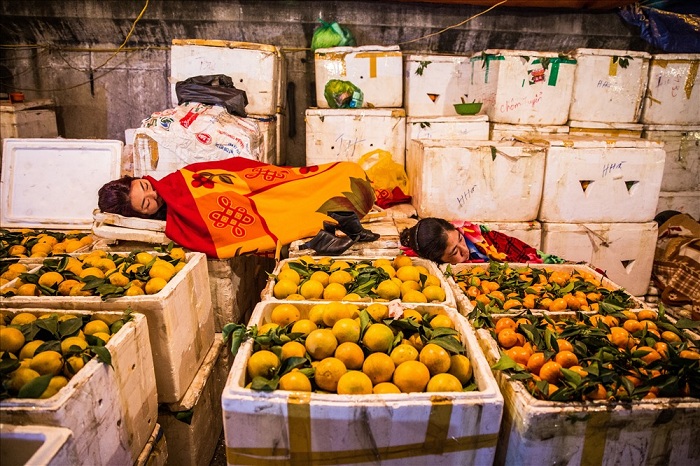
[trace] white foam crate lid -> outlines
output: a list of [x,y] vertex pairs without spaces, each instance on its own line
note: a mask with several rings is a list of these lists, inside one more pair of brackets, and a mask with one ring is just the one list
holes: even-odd
[[650,62],[649,79],[643,105],[640,121],[645,124],[674,125],[697,125],[700,120],[700,74],[698,70],[700,63],[700,54],[653,54]]
[[469,57],[457,55],[439,55],[409,54],[404,56],[404,107],[408,115],[413,117],[442,116],[457,116],[454,105],[463,101],[469,82]]
[[482,111],[488,115],[490,121],[501,123],[544,125],[562,125],[566,123],[572,96],[576,63],[575,59],[562,56],[554,52],[490,49],[472,55],[470,59],[471,65],[468,99],[483,103]]
[[636,140],[624,138],[604,140],[592,137],[552,137],[534,143],[547,148],[547,153],[541,204],[538,219],[544,222],[646,222],[653,219],[655,206],[659,193],[664,170],[665,154],[662,144],[654,141]]
[[[556,402],[535,399],[527,390],[522,382],[514,381],[501,371],[495,371],[495,376],[504,399],[504,427],[499,438],[499,449],[497,463],[510,464],[528,464],[536,457],[538,464],[584,464],[593,457],[600,464],[612,464],[645,465],[659,460],[665,464],[691,464],[698,458],[693,443],[697,437],[697,430],[700,426],[700,401],[689,397],[673,399],[660,398],[622,403],[611,403],[604,401],[580,402]],[[493,364],[500,358],[498,346],[488,330],[478,329],[477,337],[489,364]]]
[[405,136],[406,132],[405,111],[400,109],[319,109],[310,108],[305,111],[306,133],[306,166],[342,161],[351,161],[358,162],[363,155],[378,149],[390,152],[394,161],[403,165],[405,157]]
[[643,296],[647,291],[652,269],[657,238],[658,225],[654,221],[643,223],[542,223],[542,250],[547,253],[556,255],[570,261],[587,263],[605,272],[610,279],[631,294],[635,296]]
[[329,107],[324,95],[325,86],[331,80],[336,79],[351,82],[363,92],[363,107],[388,108],[395,108],[402,107],[403,101],[403,64],[402,53],[398,45],[394,46],[367,45],[358,47],[337,47],[316,49],[314,56],[316,91],[316,103],[318,107],[323,108]]
[[176,83],[195,76],[221,74],[231,77],[235,88],[245,90],[248,101],[245,112],[253,114],[273,115],[285,108],[286,70],[285,60],[279,48],[273,45],[221,40],[183,39],[173,39],[171,49],[171,97],[173,106],[177,105]]
[[[151,354],[146,317],[134,312],[133,319],[112,336],[105,346],[111,352],[112,368],[94,358],[69,380],[68,384],[52,397],[45,399],[10,398],[0,401],[0,417],[4,423],[27,425],[42,425],[68,428],[74,435],[67,441],[82,464],[133,464],[146,444],[156,422],[157,412],[156,386],[153,379],[154,363]],[[28,312],[39,315],[51,312],[84,316],[95,314],[87,311],[57,311],[53,309],[27,307],[20,309],[1,309],[6,313]],[[122,314],[106,313],[115,318]]]
[[[456,306],[455,301],[449,286],[442,273],[436,264],[429,260],[417,257],[411,257],[412,265],[416,266],[420,265],[426,268],[430,274],[436,276],[440,281],[440,286],[445,290],[446,298],[444,302],[429,303],[423,304],[429,306],[436,305],[454,307]],[[333,256],[334,262],[341,261],[346,261],[351,265],[360,261],[371,262],[377,259],[384,259],[393,260],[395,256],[377,256],[373,257],[357,256]],[[267,284],[261,293],[261,301],[274,301],[278,302],[287,300],[279,300],[274,297],[273,290],[276,280],[270,277]],[[299,262],[299,260],[290,258],[280,261],[272,272],[273,275],[278,275],[286,264],[290,262]],[[325,302],[331,302],[328,300],[313,300],[314,303]],[[324,256],[311,256],[318,260]],[[286,301],[290,303],[296,301]]]
[[[512,268],[527,267],[535,269],[545,269],[555,271],[563,271],[570,272],[576,270],[584,271],[593,275],[594,278],[600,281],[602,286],[617,290],[622,288],[598,271],[585,264],[541,264],[519,263],[510,263]],[[448,276],[447,280],[454,294],[458,309],[461,314],[466,316],[475,309],[469,299],[461,290],[452,276]],[[462,264],[449,265],[450,269],[455,274],[468,270],[475,267],[487,268],[489,264],[481,263],[464,263]],[[635,308],[640,308],[645,307],[643,301],[629,294],[628,295]],[[440,266],[440,270],[444,272],[447,270],[448,264],[444,264]],[[520,313],[523,309],[514,309],[513,313]],[[543,311],[543,309],[533,309],[533,311]]]
[[666,155],[664,174],[661,186],[661,191],[700,191],[700,126],[658,125],[644,125],[642,138],[663,142]]
[[155,375],[158,388],[158,403],[167,403],[181,400],[197,372],[192,369],[200,366],[213,341],[214,333],[214,316],[212,310],[206,256],[201,253],[187,253],[185,267],[175,275],[161,291],[155,294],[115,298],[104,300],[97,296],[14,296],[10,298],[0,297],[0,306],[15,308],[36,307],[55,309],[80,309],[96,311],[122,311],[129,309],[144,314],[147,318],[153,358],[157,362]]
[[567,134],[571,131],[568,125],[519,125],[499,123],[490,123],[490,134],[489,139],[497,141],[505,139],[516,139],[521,136],[536,137],[540,135]]
[[645,52],[621,50],[579,48],[575,50],[574,55],[577,61],[571,105],[569,111],[569,120],[592,121],[614,123],[636,123],[640,116],[643,97],[647,87],[650,54]]
[[488,117],[485,115],[466,115],[464,116],[413,117],[406,118],[406,148],[410,147],[410,140],[415,139],[454,139],[489,140],[489,128]]
[[545,168],[545,148],[515,141],[461,141],[439,140],[413,140],[407,154],[406,166],[412,203],[420,217],[437,217],[452,220],[466,220],[484,222],[515,222],[536,220],[539,207]]
[[602,139],[607,138],[640,138],[642,134],[643,125],[639,123],[613,123],[569,120],[569,134],[573,136],[595,136]]
[[92,222],[92,212],[97,206],[97,192],[102,185],[120,177],[122,142],[117,140],[73,139],[50,138],[38,139],[9,139],[3,139],[2,171],[0,185],[0,228],[80,229],[89,229]]
[[[502,398],[470,326],[452,308],[443,308],[455,323],[474,369],[477,390],[472,392],[391,394],[387,395],[345,395],[281,391],[259,392],[244,388],[247,362],[252,352],[252,341],[248,340],[239,349],[222,396],[226,444],[229,462],[286,461],[296,457],[307,464],[314,462],[353,463],[380,461],[384,464],[404,464],[408,461],[418,461],[422,464],[492,464],[502,409]],[[249,323],[260,325],[267,320],[277,303],[261,302],[256,307]]]
[[65,428],[34,425],[27,426],[4,424],[0,424],[0,443],[4,447],[0,453],[0,463],[7,465],[31,465],[60,466],[68,464],[79,464],[74,448],[70,448],[70,441],[73,434],[70,430]]

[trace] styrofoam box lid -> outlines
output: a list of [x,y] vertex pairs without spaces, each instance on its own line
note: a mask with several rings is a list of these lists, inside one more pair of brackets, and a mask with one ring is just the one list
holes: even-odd
[[491,127],[494,131],[513,131],[522,132],[545,133],[569,133],[569,126],[565,125],[522,125],[498,123],[490,123]]
[[596,137],[578,137],[570,136],[566,137],[548,136],[543,136],[532,143],[534,144],[544,144],[553,147],[582,148],[663,148],[663,143],[656,141],[628,138],[607,138],[603,139]]
[[594,122],[585,121],[569,120],[568,124],[570,128],[590,128],[601,129],[624,130],[634,130],[641,131],[644,125],[636,123],[616,123]]
[[334,54],[343,54],[363,52],[400,52],[400,47],[397,45],[393,46],[365,45],[367,46],[353,47],[336,47],[316,49],[315,55],[320,55],[329,53]]
[[371,109],[367,108],[353,109],[333,109],[311,108],[306,108],[306,116],[333,117],[344,117],[348,116],[355,117],[369,116],[378,117],[405,117],[405,110],[402,108],[377,108]]
[[405,54],[404,57],[405,61],[422,62],[426,61],[435,62],[445,63],[458,62],[465,61],[465,62],[469,60],[469,56],[461,55],[442,55],[438,54],[434,55],[416,54]]
[[0,441],[6,449],[7,456],[3,455],[10,464],[19,464],[14,462],[22,458],[24,464],[53,464],[52,461],[63,446],[69,441],[73,434],[70,429],[61,427],[30,425],[26,426],[6,424],[0,424]]
[[435,123],[461,123],[484,122],[488,122],[488,115],[460,115],[458,116],[439,116],[417,117],[407,117],[407,124],[426,122]]
[[621,58],[631,57],[632,58],[644,58],[649,59],[652,55],[646,52],[638,51],[602,49],[576,48],[574,54],[576,56],[590,55],[599,56],[617,56]]
[[[527,149],[531,151],[541,152],[545,150],[543,147],[516,140],[504,140],[500,141],[488,140],[473,140],[463,139],[457,140],[443,139],[439,140],[429,139],[415,139],[412,141],[419,143],[425,148],[431,149],[436,147],[440,148],[447,147],[457,147],[470,150],[495,147],[497,149],[501,150],[509,148],[520,149]],[[514,153],[509,155],[516,156]]]
[[662,61],[667,60],[680,60],[695,61],[700,60],[700,54],[652,54],[652,60],[658,60]]
[[98,191],[106,182],[120,178],[122,142],[115,140],[70,139],[5,139],[3,153],[0,198],[0,227],[9,228],[84,229],[89,229],[93,220],[93,210],[97,207]]
[[477,59],[483,54],[490,55],[514,56],[519,57],[523,56],[534,57],[543,57],[558,58],[561,54],[557,52],[536,51],[526,50],[513,50],[491,49],[487,49],[482,52],[478,52],[471,55],[471,59]]
[[700,131],[700,125],[643,125],[644,131],[665,131],[688,132],[696,132]]

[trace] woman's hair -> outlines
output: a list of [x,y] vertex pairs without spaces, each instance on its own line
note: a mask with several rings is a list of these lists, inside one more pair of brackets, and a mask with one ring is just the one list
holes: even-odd
[[126,175],[119,179],[108,182],[99,189],[98,194],[98,207],[104,212],[118,214],[123,216],[132,217],[148,218],[149,216],[144,215],[134,210],[131,205],[130,196],[131,182],[137,178]]
[[430,217],[419,220],[413,227],[404,229],[400,234],[400,241],[401,245],[411,248],[418,256],[431,260],[438,263],[443,263],[442,259],[447,245],[448,232],[456,230],[455,226],[443,219],[439,218]]

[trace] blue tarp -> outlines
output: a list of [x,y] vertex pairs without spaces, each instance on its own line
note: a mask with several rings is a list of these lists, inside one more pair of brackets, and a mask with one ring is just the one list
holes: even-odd
[[619,14],[626,23],[640,28],[640,37],[655,47],[669,53],[700,53],[700,0],[658,0],[644,2],[644,6],[638,3],[621,8]]

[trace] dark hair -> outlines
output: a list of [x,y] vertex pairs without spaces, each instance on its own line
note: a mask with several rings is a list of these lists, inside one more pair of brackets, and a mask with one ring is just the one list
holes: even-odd
[[447,244],[448,232],[456,230],[456,227],[449,222],[440,218],[429,217],[419,220],[413,227],[404,229],[400,234],[400,241],[401,245],[411,248],[418,256],[431,260],[438,263],[442,263],[442,256],[444,255]]
[[137,178],[126,175],[119,179],[108,182],[99,189],[98,194],[98,207],[104,212],[118,214],[124,216],[132,217],[149,218],[149,216],[141,214],[132,208],[129,195],[131,187],[131,182]]

